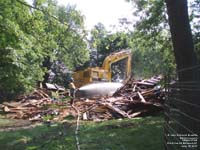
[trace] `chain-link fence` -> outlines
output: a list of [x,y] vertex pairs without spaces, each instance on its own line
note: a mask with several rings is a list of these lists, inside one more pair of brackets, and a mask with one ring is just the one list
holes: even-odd
[[175,75],[167,75],[165,79],[166,91],[167,95],[166,97],[166,101],[164,106],[165,110],[165,114],[164,141],[165,150],[200,150],[199,142],[200,142],[199,135],[200,137],[200,82],[199,77],[200,79],[200,65],[181,70]]

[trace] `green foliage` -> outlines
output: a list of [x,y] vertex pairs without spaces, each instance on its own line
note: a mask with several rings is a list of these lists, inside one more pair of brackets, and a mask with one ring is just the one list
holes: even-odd
[[31,9],[27,6],[25,1],[2,0],[0,3],[0,70],[0,99],[9,99],[15,96],[32,90],[36,85],[38,81],[43,81],[46,74],[55,60],[61,61],[71,69],[73,69],[75,65],[84,63],[88,58],[88,52],[85,40],[85,35],[86,35],[83,24],[83,16],[74,7],[68,6],[67,7],[61,6],[57,6],[56,1],[52,0],[43,0],[35,1],[34,5],[37,9]]
[[69,67],[70,69],[74,69],[75,66],[83,64],[84,62],[88,60],[89,56],[89,52],[87,48],[86,39],[86,32],[84,28],[84,22],[83,17],[80,12],[76,10],[74,6],[69,6],[65,7],[61,6],[58,10],[58,15],[60,22],[67,23],[67,27],[62,28],[62,30],[59,30],[60,32],[57,37],[57,41],[59,48],[59,50],[56,55],[59,60],[63,61],[65,65]]
[[138,21],[134,24],[135,28],[134,32],[132,33],[132,37],[133,61],[133,72],[136,77],[148,77],[153,75],[160,74],[168,72],[170,73],[174,72],[176,67],[173,54],[172,48],[172,44],[170,38],[169,29],[166,14],[166,9],[164,4],[164,0],[153,0],[149,1],[145,0],[137,0],[132,2],[135,7],[134,15],[138,18]]
[[[169,28],[168,23],[166,8],[164,0],[126,0],[128,1],[132,1],[135,9],[134,12],[134,16],[139,20],[134,24],[135,28],[132,36],[133,38],[132,44],[133,42],[132,49],[134,50],[133,55],[133,64],[135,76],[144,76],[142,77],[150,76],[155,74],[164,73],[174,73],[176,68],[175,61]],[[196,51],[199,58],[200,58],[199,37],[199,8],[200,0],[194,0],[189,7],[191,11],[191,23],[193,31],[194,42]]]
[[140,32],[135,31],[133,37],[132,45],[133,53],[133,67],[134,75],[137,77],[147,77],[158,74],[162,74],[168,72],[172,73],[174,70],[175,66],[173,54],[172,50],[172,46],[167,36],[162,32],[160,32],[155,36],[149,37],[152,35],[143,35],[142,36]]
[[90,45],[91,49],[96,49],[99,44],[100,44],[102,38],[103,39],[108,33],[108,32],[105,28],[105,27],[102,23],[98,23],[98,24],[94,26],[95,27],[91,30],[91,34]]
[[53,119],[53,115],[45,115],[47,116],[43,116],[43,121],[48,121]]
[[130,39],[130,35],[126,33],[123,32],[109,33],[101,23],[99,23],[93,28],[91,32],[91,36],[90,45],[91,49],[95,49],[96,51],[96,56],[92,56],[96,58],[96,60],[95,60],[98,66],[100,66],[105,58],[107,56],[113,52],[120,51],[118,50],[130,48],[130,44],[131,40]]
[[133,32],[125,32],[109,33],[102,24],[98,24],[91,32],[92,38],[91,42],[92,48],[97,49],[97,61],[101,63],[107,55],[108,55],[112,52],[122,49],[131,48],[133,51],[133,71],[135,77],[146,77],[158,74],[169,72],[171,73],[175,71],[175,67],[176,67],[173,54],[171,41],[170,40],[170,36],[168,24],[166,14],[166,9],[164,4],[164,0],[153,0],[149,1],[145,0],[132,1],[135,8],[134,13],[135,17],[139,19],[134,25],[135,29]]
[[189,6],[190,6],[191,12],[190,16],[191,18],[191,22],[193,37],[195,50],[199,61],[200,63],[200,8],[199,10],[200,6],[200,0],[195,0],[191,2]]
[[10,98],[16,94],[16,93],[20,94],[26,91],[30,91],[37,81],[42,79],[43,74],[42,69],[39,65],[42,60],[38,52],[33,49],[35,41],[35,38],[31,35],[26,33],[27,25],[26,27],[26,22],[29,22],[31,18],[31,15],[28,8],[19,4],[15,2],[9,1],[1,1],[0,4],[1,9],[0,18],[1,33],[0,36],[0,67],[0,98],[6,98],[4,97]]

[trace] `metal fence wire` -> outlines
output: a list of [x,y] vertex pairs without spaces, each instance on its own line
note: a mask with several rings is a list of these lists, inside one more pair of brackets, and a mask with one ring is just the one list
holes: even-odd
[[167,75],[165,78],[166,100],[164,106],[165,125],[164,126],[164,144],[165,150],[200,150],[200,138],[199,140],[200,134],[200,65],[192,67],[183,69],[172,75]]

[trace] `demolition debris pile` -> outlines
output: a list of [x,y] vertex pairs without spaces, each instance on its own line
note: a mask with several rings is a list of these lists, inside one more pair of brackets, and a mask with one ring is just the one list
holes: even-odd
[[45,89],[39,89],[28,95],[24,96],[18,98],[17,101],[7,102],[3,102],[0,106],[2,110],[6,115],[6,117],[16,119],[27,119],[31,121],[45,121],[48,119],[54,119],[55,121],[60,120],[62,120],[65,116],[69,115],[69,112],[73,110],[69,105],[67,101],[60,100],[56,100],[52,98],[49,96],[51,92],[50,92]]
[[157,76],[159,77],[153,77],[149,79],[143,80],[138,80],[130,79],[125,85],[115,92],[113,96],[111,97],[105,97],[90,99],[86,99],[85,101],[81,101],[79,100],[75,101],[75,105],[80,111],[82,115],[83,120],[106,120],[116,118],[131,118],[139,116],[150,115],[158,112],[164,108],[162,107],[163,101],[163,95],[162,90],[158,84],[161,80],[161,76]]
[[[158,112],[164,108],[162,107],[163,101],[163,95],[162,90],[158,84],[162,78],[158,76],[149,79],[143,80],[137,80],[131,79],[126,82],[122,87],[115,92],[113,96],[105,97],[100,97],[92,98],[88,99],[84,98],[75,99],[74,105],[80,112],[82,120],[94,120],[96,121],[101,120],[105,120],[119,118],[131,118],[139,116],[150,115]],[[59,98],[56,100],[50,97],[47,90],[43,90],[35,90],[31,95],[21,97],[18,101],[14,102],[5,102],[0,105],[1,110],[10,118],[21,119],[28,119],[32,121],[42,121],[46,118],[56,121],[61,120],[69,116],[75,116],[77,115],[74,110],[70,105],[69,98],[65,100],[60,100]]]

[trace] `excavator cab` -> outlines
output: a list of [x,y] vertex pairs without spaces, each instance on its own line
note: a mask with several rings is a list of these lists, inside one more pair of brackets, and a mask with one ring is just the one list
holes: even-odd
[[75,78],[75,80],[74,84],[75,82],[76,87],[80,87],[87,84],[91,83],[102,82],[106,82],[110,81],[107,79],[109,78],[108,71],[100,68],[98,67],[94,67],[96,68],[88,68],[83,71],[78,71],[73,74],[74,80]]

